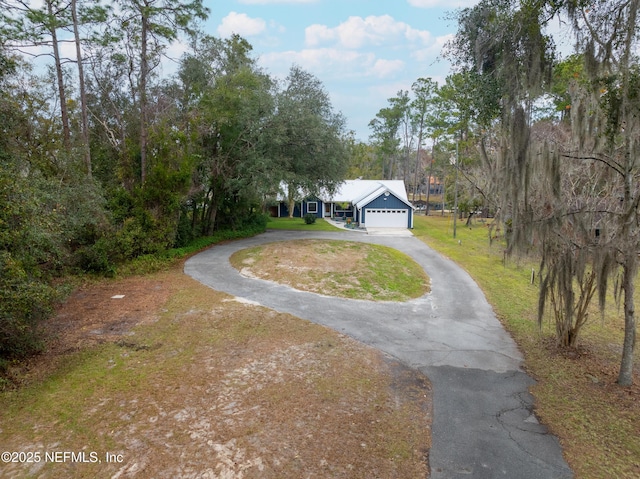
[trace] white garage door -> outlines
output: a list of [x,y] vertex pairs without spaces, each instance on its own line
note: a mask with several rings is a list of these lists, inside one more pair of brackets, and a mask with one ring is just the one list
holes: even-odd
[[374,209],[365,209],[365,226],[370,228],[375,227],[385,227],[404,228],[408,228],[408,210],[404,209]]

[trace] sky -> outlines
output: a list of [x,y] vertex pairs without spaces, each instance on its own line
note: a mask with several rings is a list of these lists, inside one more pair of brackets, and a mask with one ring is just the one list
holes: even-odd
[[251,43],[259,65],[274,77],[285,78],[291,66],[296,64],[320,80],[330,96],[333,107],[345,116],[348,130],[354,131],[356,138],[364,142],[368,141],[370,132],[368,125],[380,109],[388,105],[388,99],[397,95],[399,90],[410,90],[412,84],[419,78],[430,78],[441,84],[450,72],[450,64],[441,57],[443,47],[456,31],[456,22],[446,16],[457,9],[475,5],[479,0],[204,0],[204,4],[210,9],[210,16],[203,26],[206,33],[225,39],[235,32]]

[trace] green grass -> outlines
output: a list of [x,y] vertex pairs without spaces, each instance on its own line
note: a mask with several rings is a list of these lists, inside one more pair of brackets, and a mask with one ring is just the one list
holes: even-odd
[[537,270],[538,264],[535,258],[523,259],[510,259],[504,257],[504,244],[499,238],[490,243],[488,225],[476,221],[471,229],[464,227],[464,221],[458,222],[457,237],[453,239],[453,226],[451,218],[418,216],[415,221],[414,234],[430,246],[455,261],[468,271],[482,289],[497,315],[514,337],[525,357],[525,368],[539,382],[531,389],[535,399],[536,413],[561,441],[567,459],[577,478],[599,479],[640,477],[640,431],[638,397],[639,388],[622,388],[615,385],[622,334],[621,313],[611,300],[602,321],[595,304],[591,313],[592,320],[584,327],[577,351],[555,349],[552,317],[547,314],[540,329],[537,322],[538,285],[531,285],[531,269]]
[[429,280],[420,266],[408,256],[394,249],[377,245],[372,245],[366,257],[367,270],[371,282],[377,285],[378,289],[384,289],[401,298],[416,298],[421,296],[429,290]]
[[464,221],[458,221],[456,238],[453,238],[453,221],[446,217],[432,217],[416,216],[413,233],[417,237],[456,262],[466,269],[481,287],[498,315],[503,318],[508,318],[508,329],[536,334],[538,330],[536,312],[538,287],[531,284],[531,270],[537,268],[537,261],[523,259],[505,258],[503,241],[496,239],[489,241],[489,223],[475,223],[473,228],[464,227]]
[[343,230],[332,225],[324,219],[319,219],[313,224],[306,224],[303,218],[278,218],[270,217],[267,224],[267,229],[289,230],[310,231],[330,231],[334,232]]

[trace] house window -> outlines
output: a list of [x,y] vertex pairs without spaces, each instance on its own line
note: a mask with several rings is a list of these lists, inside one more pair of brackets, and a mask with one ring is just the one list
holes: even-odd
[[308,213],[317,213],[318,209],[318,205],[317,202],[311,202],[307,204],[307,209]]

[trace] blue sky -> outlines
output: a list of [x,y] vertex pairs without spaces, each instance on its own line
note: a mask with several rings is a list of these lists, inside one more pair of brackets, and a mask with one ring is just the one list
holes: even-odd
[[449,72],[449,63],[439,58],[443,46],[456,30],[455,22],[446,19],[446,14],[458,8],[475,5],[477,0],[211,0],[204,0],[205,5],[211,9],[210,16],[204,26],[207,33],[224,38],[236,33],[247,39],[252,45],[262,67],[273,76],[284,78],[293,63],[318,77],[330,95],[334,109],[345,114],[348,129],[353,130],[359,140],[367,141],[370,133],[368,124],[380,109],[387,105],[387,99],[396,95],[399,90],[409,90],[413,82],[421,77],[429,77],[441,83]]

